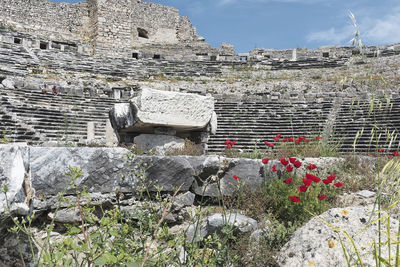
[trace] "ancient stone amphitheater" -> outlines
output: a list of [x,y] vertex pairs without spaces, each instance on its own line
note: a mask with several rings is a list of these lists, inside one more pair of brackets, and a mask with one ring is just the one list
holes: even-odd
[[[272,140],[279,133],[284,137],[321,136],[325,142],[337,145],[340,153],[370,154],[381,148],[387,155],[400,148],[400,94],[400,44],[359,48],[351,47],[323,47],[314,50],[304,49],[282,50],[256,49],[245,54],[236,54],[233,46],[226,43],[219,48],[211,48],[191,24],[188,18],[179,16],[178,10],[149,2],[118,0],[107,1],[89,0],[75,4],[55,3],[44,0],[0,0],[0,143],[8,143],[0,147],[0,184],[12,181],[9,198],[16,214],[27,215],[33,211],[44,213],[54,208],[54,196],[67,185],[64,175],[69,165],[79,165],[85,172],[81,186],[86,185],[90,192],[104,194],[104,199],[115,190],[129,191],[132,185],[121,180],[119,174],[125,172],[125,166],[119,158],[126,152],[123,148],[137,142],[147,143],[148,148],[165,147],[170,142],[182,145],[185,137],[199,145],[206,156],[196,158],[153,156],[141,156],[140,161],[152,161],[155,167],[149,172],[149,177],[169,191],[184,182],[183,191],[190,191],[197,195],[204,194],[204,186],[195,176],[216,174],[223,159],[215,156],[225,153],[225,140],[235,140],[237,149],[244,152],[265,148],[264,141]],[[228,178],[235,174],[249,177],[243,180],[256,187],[270,175],[258,160],[230,159],[231,165],[225,170],[224,183],[229,184]],[[8,256],[0,255],[0,260],[11,263],[14,256],[11,246],[1,247]],[[205,195],[216,196],[215,189],[210,186]],[[233,191],[228,185],[223,193],[229,194]],[[160,141],[152,140],[161,136],[166,137]],[[379,138],[372,141],[371,134]],[[170,99],[166,106],[161,102]],[[190,122],[179,121],[184,117]]]

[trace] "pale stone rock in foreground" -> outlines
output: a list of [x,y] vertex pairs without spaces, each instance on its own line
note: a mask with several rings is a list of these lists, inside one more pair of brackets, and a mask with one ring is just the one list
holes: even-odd
[[[375,262],[372,241],[378,242],[378,228],[376,223],[368,226],[373,205],[364,207],[358,206],[331,209],[320,215],[320,219],[316,218],[311,219],[308,223],[296,231],[289,242],[282,248],[278,257],[279,266],[344,266],[348,266],[343,251],[338,235],[327,223],[344,230],[352,237],[363,262],[364,266],[375,266]],[[352,265],[359,266],[356,262],[356,256],[355,251],[350,242],[343,232],[339,232],[344,243]],[[382,221],[382,243],[387,241],[386,221]],[[391,232],[397,232],[398,226],[398,221],[394,219],[390,219]],[[388,245],[382,245],[382,257],[388,259]],[[395,251],[395,245],[391,245],[392,256]],[[377,219],[375,213],[371,221]],[[382,212],[382,216],[387,215]]]

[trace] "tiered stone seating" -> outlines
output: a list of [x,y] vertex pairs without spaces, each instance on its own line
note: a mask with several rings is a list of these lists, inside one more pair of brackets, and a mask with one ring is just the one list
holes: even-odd
[[321,60],[315,59],[309,58],[311,59],[306,59],[294,61],[290,61],[286,60],[282,61],[271,61],[270,65],[272,70],[292,69],[303,70],[301,69],[323,68],[330,68],[339,67],[344,65],[345,61],[341,60],[332,59],[330,60]]
[[398,115],[400,111],[400,99],[390,100],[384,100],[380,101],[376,100],[374,104],[374,109],[370,112],[371,102],[345,101],[337,107],[333,106],[332,102],[312,103],[299,102],[295,103],[273,102],[259,103],[253,102],[217,102],[215,106],[218,117],[218,127],[217,134],[211,137],[208,143],[210,153],[219,153],[224,151],[226,139],[237,141],[236,148],[246,151],[251,151],[255,145],[259,148],[265,148],[264,140],[274,143],[273,139],[275,135],[281,133],[283,137],[294,137],[305,136],[311,139],[315,136],[319,135],[327,137],[331,145],[339,145],[341,153],[362,153],[367,154],[374,153],[377,147],[383,149],[383,154],[391,154],[396,150],[400,150],[400,119]]
[[[55,96],[49,93],[47,94],[26,89],[20,89],[12,91],[8,90],[0,89],[1,99],[1,103],[3,112],[2,117],[5,118],[3,126],[8,132],[10,128],[14,131],[27,131],[20,126],[25,125],[30,128],[32,133],[37,134],[31,136],[27,134],[18,136],[19,141],[25,141],[31,144],[37,144],[48,141],[64,142],[65,143],[70,142],[77,143],[86,140],[87,134],[87,122],[96,122],[96,138],[101,138],[105,137],[105,126],[108,119],[108,111],[113,105],[115,101],[111,99],[89,98],[82,96],[60,95]],[[11,117],[14,120],[10,121]]]
[[299,136],[313,137],[321,135],[327,122],[332,106],[331,102],[316,103],[296,102],[298,103],[268,102],[263,103],[259,102],[216,102],[215,109],[218,116],[218,127],[217,134],[211,137],[208,143],[209,153],[218,153],[223,151],[225,146],[224,142],[228,139],[237,141],[236,148],[246,151],[250,151],[256,146],[259,148],[265,148],[264,141],[273,142],[273,138],[278,134],[282,134],[283,137],[301,137]]
[[28,68],[31,67],[38,66],[38,64],[32,57],[26,49],[20,44],[14,44],[4,43],[0,42],[0,75],[26,76],[29,73]]
[[398,115],[400,111],[400,99],[390,100],[376,100],[372,110],[370,102],[347,101],[342,104],[334,122],[334,134],[333,138],[342,144],[340,149],[344,152],[357,152],[374,153],[377,147],[383,149],[385,154],[398,150],[400,146],[400,118]]

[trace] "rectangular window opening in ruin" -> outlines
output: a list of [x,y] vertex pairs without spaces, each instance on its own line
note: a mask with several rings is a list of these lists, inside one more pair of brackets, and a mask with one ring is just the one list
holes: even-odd
[[132,58],[137,59],[139,59],[139,53],[135,52],[132,53]]
[[324,58],[329,58],[329,52],[323,52],[322,55]]
[[45,50],[49,49],[48,48],[48,43],[46,42],[40,42],[40,49]]
[[217,57],[215,56],[210,56],[210,61],[216,61],[217,59]]
[[147,30],[141,28],[137,28],[138,33],[138,37],[145,38],[145,39],[149,39],[148,32]]
[[161,59],[161,55],[157,54],[154,54],[153,59]]
[[240,59],[242,61],[247,61],[247,56],[241,56]]
[[20,38],[14,37],[14,43],[17,44],[21,44],[22,43],[22,39]]

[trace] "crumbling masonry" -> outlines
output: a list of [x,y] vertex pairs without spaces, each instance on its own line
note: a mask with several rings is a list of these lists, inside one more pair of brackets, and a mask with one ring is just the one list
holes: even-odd
[[232,46],[224,44],[222,49],[213,49],[206,43],[204,38],[199,36],[187,17],[180,16],[177,9],[149,2],[143,2],[139,0],[90,0],[73,4],[51,2],[47,0],[0,0],[0,26],[42,37],[30,44],[36,48],[46,49],[61,46],[79,47],[80,52],[96,55],[131,57],[135,58],[148,57],[158,58],[174,56],[174,51],[169,50],[181,51],[175,58],[188,59],[194,59],[200,56],[234,56],[234,50]]

